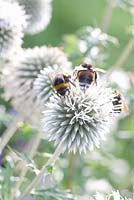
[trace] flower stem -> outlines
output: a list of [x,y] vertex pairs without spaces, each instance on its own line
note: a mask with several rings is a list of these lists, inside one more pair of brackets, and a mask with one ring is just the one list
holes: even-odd
[[1,138],[0,147],[0,152],[1,154],[3,150],[6,145],[9,141],[16,131],[18,127],[18,123],[20,122],[22,118],[19,116],[17,116],[12,123],[11,123],[3,134]]
[[134,47],[134,40],[132,37],[128,42],[124,49],[119,58],[108,72],[106,76],[107,76],[108,79],[109,75],[111,75],[111,74],[114,70],[116,68],[121,68],[121,67],[127,59],[131,51]]
[[65,148],[64,150],[64,146],[63,142],[61,142],[56,149],[53,155],[52,156],[42,168],[40,171],[40,172],[34,179],[31,183],[26,189],[23,194],[19,197],[19,200],[23,200],[25,196],[27,196],[31,191],[31,190],[37,186],[44,173],[45,172],[47,167],[52,164],[56,162],[56,161],[60,155],[60,154],[64,152]]
[[113,7],[115,0],[108,0],[108,2],[105,9],[102,21],[101,27],[102,31],[106,33],[107,32],[110,21],[112,15]]
[[[25,160],[22,164],[23,165],[22,167],[23,171],[22,169],[19,179],[20,177],[19,181],[16,186],[13,190],[11,196],[11,200],[13,200],[16,194],[16,193],[19,189],[21,185],[28,170],[28,167],[27,169],[26,165],[27,164]],[[40,143],[41,139],[42,132],[40,131],[37,135],[33,141],[31,149],[29,153],[29,158],[32,159],[33,159],[38,148]]]

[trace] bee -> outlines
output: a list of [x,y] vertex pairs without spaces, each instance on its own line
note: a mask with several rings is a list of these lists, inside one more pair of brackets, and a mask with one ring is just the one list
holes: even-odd
[[112,102],[115,108],[114,107],[114,112],[117,113],[122,113],[120,112],[128,113],[128,107],[123,96],[124,95],[120,95],[122,94],[117,90],[114,90],[113,93],[114,94],[113,101]]
[[84,88],[88,88],[91,84],[97,84],[97,80],[98,76],[97,71],[99,71],[103,72],[105,71],[97,68],[93,68],[92,65],[88,64],[84,63],[86,64],[82,64],[81,66],[76,67],[75,71],[74,72],[75,79],[78,79],[80,87]]
[[56,91],[58,95],[62,96],[66,96],[65,95],[68,90],[68,93],[70,89],[71,77],[69,74],[65,73],[60,73],[56,75],[53,81],[53,87],[55,91]]

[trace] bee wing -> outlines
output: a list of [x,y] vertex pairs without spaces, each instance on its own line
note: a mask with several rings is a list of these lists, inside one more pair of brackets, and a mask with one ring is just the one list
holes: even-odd
[[128,113],[129,111],[127,104],[125,100],[124,96],[122,96],[122,110],[123,112]]
[[95,68],[96,70],[97,71],[102,73],[106,73],[106,70],[99,68]]

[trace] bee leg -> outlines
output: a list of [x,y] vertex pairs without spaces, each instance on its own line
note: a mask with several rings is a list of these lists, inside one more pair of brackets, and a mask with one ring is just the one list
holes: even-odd
[[[76,86],[71,80],[70,82],[71,84],[76,87]],[[76,79],[75,78],[75,80],[76,80]]]
[[93,82],[96,86],[97,84],[97,76],[96,72],[94,72],[93,78]]

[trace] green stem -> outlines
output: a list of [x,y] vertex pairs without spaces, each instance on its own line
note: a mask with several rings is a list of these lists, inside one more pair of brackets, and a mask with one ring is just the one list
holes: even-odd
[[130,53],[134,47],[134,40],[132,37],[128,42],[124,49],[119,58],[108,72],[106,76],[108,78],[115,69],[116,68],[121,68],[121,67],[127,59]]
[[61,142],[56,149],[53,155],[52,156],[42,168],[40,171],[40,172],[34,179],[31,183],[22,194],[19,198],[19,200],[23,200],[25,196],[26,197],[31,191],[31,190],[37,186],[41,179],[48,166],[56,162],[57,159],[59,158],[60,154],[64,152],[64,146],[63,142]]
[[0,147],[0,152],[1,154],[4,148],[7,144],[16,131],[18,127],[18,123],[21,121],[21,117],[19,116],[17,116],[12,123],[11,123],[3,134],[1,138]]
[[102,21],[102,23],[101,27],[102,31],[106,33],[107,32],[111,17],[112,16],[113,6],[115,2],[115,0],[108,0],[108,2],[105,9]]
[[[28,168],[29,167],[26,167],[27,162],[26,164],[25,160],[22,164],[22,167],[23,171],[22,169],[19,179],[20,177],[19,181],[14,189],[13,189],[10,200],[13,200],[15,197],[16,193],[19,189],[23,181],[26,174],[27,174]],[[31,149],[29,153],[29,158],[32,159],[33,159],[38,148],[40,143],[41,139],[42,132],[40,131],[37,135],[37,137],[35,137],[34,141],[33,141]]]

